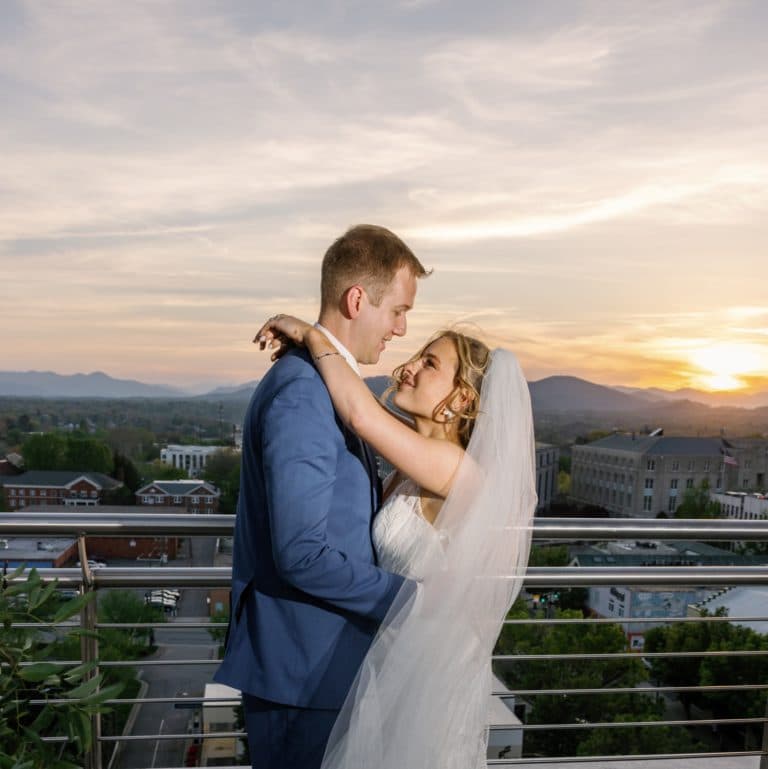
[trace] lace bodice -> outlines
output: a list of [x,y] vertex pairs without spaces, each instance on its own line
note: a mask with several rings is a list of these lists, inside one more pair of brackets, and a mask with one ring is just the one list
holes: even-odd
[[385,570],[417,580],[423,580],[430,569],[435,568],[444,557],[444,544],[441,532],[426,520],[422,514],[419,490],[413,481],[407,478],[398,483],[375,517],[373,522],[372,537],[379,564]]

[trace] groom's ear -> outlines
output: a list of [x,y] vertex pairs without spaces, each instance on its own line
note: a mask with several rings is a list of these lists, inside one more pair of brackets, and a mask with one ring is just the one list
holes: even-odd
[[365,292],[363,288],[357,284],[347,289],[343,295],[341,305],[342,314],[347,318],[354,319],[358,317],[361,311],[365,296]]

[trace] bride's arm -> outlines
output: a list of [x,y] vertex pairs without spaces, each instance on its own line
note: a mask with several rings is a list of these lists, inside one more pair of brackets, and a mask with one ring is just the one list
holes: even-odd
[[450,442],[424,437],[387,410],[377,400],[364,382],[351,368],[323,333],[308,324],[286,316],[268,321],[256,337],[263,349],[275,337],[283,337],[306,346],[327,386],[337,412],[343,421],[356,433],[371,445],[379,454],[423,488],[442,497],[447,496],[454,476],[464,452],[460,447]]

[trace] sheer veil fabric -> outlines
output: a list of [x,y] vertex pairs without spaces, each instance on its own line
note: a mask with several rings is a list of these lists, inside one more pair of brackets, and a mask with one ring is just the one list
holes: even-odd
[[415,593],[406,586],[399,593],[364,661],[331,734],[321,769],[485,769],[492,652],[507,612],[521,588],[529,554],[533,516],[536,504],[533,424],[528,387],[514,354],[496,349],[481,390],[481,412],[457,476],[435,524],[442,534],[446,550],[431,561]]

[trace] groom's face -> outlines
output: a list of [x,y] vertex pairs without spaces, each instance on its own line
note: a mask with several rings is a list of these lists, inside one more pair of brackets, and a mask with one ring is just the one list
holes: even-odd
[[414,305],[418,281],[408,267],[402,267],[396,274],[384,294],[378,306],[374,306],[365,294],[360,313],[356,319],[355,332],[355,356],[359,363],[369,364],[377,363],[387,343],[394,336],[404,336],[407,329],[406,314]]

